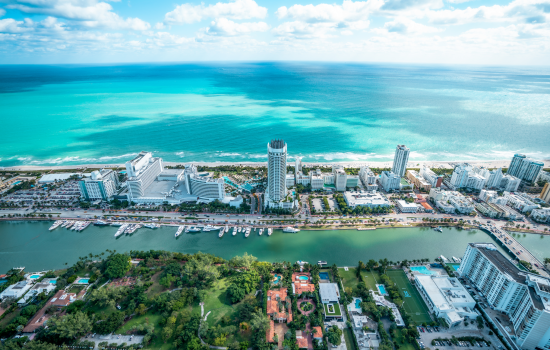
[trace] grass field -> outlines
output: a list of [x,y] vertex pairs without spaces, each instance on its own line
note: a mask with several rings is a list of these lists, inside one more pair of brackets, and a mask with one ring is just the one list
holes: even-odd
[[402,350],[415,350],[415,347],[411,344],[405,341],[403,338],[402,334],[401,329],[398,328],[396,331],[396,336],[392,338],[395,341],[399,344],[399,349]]
[[345,341],[347,350],[357,350],[355,346],[355,344],[352,337],[353,337],[352,330],[349,328],[345,328],[343,331]]
[[356,276],[356,268],[348,268],[348,271],[345,271],[344,268],[339,268],[338,270],[344,286],[344,288],[355,288],[359,282],[359,281]]
[[[404,301],[403,307],[408,315],[413,319],[411,320],[417,324],[425,322],[432,322],[428,309],[418,291],[411,284],[403,270],[387,270],[386,273],[397,285],[400,291]],[[404,291],[408,291],[410,297],[404,297]]]
[[376,284],[380,284],[380,280],[379,275],[377,271],[371,271],[373,270],[369,271],[364,271],[362,274],[364,278],[366,285],[370,290],[377,291]]
[[227,315],[231,315],[235,310],[231,304],[227,297],[227,288],[229,287],[229,283],[227,279],[220,279],[222,280],[217,280],[214,284],[209,290],[204,302],[204,310],[205,316],[210,310],[210,313],[207,319],[209,326],[214,326],[216,323],[217,325],[223,316]]

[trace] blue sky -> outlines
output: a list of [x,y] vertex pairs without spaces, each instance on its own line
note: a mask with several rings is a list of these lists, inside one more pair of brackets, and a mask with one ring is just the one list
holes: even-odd
[[0,63],[89,63],[254,60],[303,60],[326,61],[393,62],[454,64],[525,65],[547,65],[550,61],[550,0],[376,0],[335,2],[238,0],[194,2],[171,0],[140,1],[136,0],[107,1],[103,0],[0,0]]

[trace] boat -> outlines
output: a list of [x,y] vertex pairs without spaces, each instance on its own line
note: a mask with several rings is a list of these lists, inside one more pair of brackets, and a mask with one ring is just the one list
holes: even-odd
[[448,262],[449,260],[442,255],[440,257],[443,261],[444,262]]
[[248,237],[250,235],[251,229],[252,228],[248,227],[245,229],[245,237]]
[[64,221],[58,220],[54,222],[54,224],[48,229],[51,231],[55,229],[64,223],[62,222]]
[[268,236],[270,236],[272,234],[273,230],[272,228],[268,228],[267,231]]
[[219,232],[219,236],[220,238],[224,235],[225,231],[225,228],[221,228]]
[[142,226],[148,228],[152,229],[155,229],[160,227],[160,225],[159,224],[151,223],[147,223],[149,224],[145,224]]
[[242,227],[238,227],[238,231],[236,231],[240,233],[242,231]]
[[95,222],[94,225],[95,226],[106,226],[110,224],[108,223],[107,222],[102,220],[101,220],[99,220]]
[[308,264],[308,262],[302,261],[300,261],[300,260],[296,262],[298,265],[303,266],[306,264]]
[[437,227],[433,229],[438,232],[442,232],[442,228],[441,227]]
[[200,232],[201,230],[201,229],[195,226],[192,226],[188,228],[188,232]]
[[119,228],[115,234],[115,238],[123,234],[126,229],[128,226],[127,224],[123,224],[123,225],[119,227]]
[[261,236],[263,232],[264,229],[262,228],[260,228],[258,234]]
[[459,259],[453,256],[452,255],[452,260],[455,262],[459,262]]
[[235,236],[237,233],[237,227],[233,227],[232,235]]
[[321,266],[323,265],[327,265],[328,264],[327,261],[318,261],[318,263],[317,264]]
[[291,227],[287,227],[283,229],[283,232],[288,233],[296,233],[300,231],[299,229]]
[[110,224],[112,225],[110,226],[122,226],[123,224],[119,222],[115,222]]
[[176,239],[183,231],[185,227],[186,226],[179,226],[175,234]]
[[211,225],[208,225],[203,228],[203,232],[208,232],[216,229],[215,227]]

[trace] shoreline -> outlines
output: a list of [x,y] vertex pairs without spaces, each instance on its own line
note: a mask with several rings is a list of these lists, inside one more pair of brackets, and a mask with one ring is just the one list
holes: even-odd
[[[462,163],[468,163],[475,166],[484,166],[490,168],[508,168],[511,161],[509,158],[505,160],[465,160],[443,161],[409,161],[406,168],[418,168],[425,165],[431,168],[453,169],[455,164]],[[91,164],[59,165],[18,165],[7,167],[0,167],[1,171],[22,171],[45,170],[67,170],[89,168],[125,168],[125,163],[95,163]],[[310,168],[315,167],[323,167],[335,165],[342,165],[345,167],[352,167],[357,168],[363,166],[368,166],[374,168],[387,168],[392,166],[392,161],[338,161],[336,162],[303,162],[303,166]],[[167,166],[173,166],[189,164],[194,164],[198,166],[206,166],[210,167],[223,166],[234,166],[265,167],[268,163],[264,161],[258,162],[202,162],[162,162]],[[550,160],[541,160],[544,164],[544,169],[550,167]],[[293,162],[289,160],[288,165],[292,166]]]

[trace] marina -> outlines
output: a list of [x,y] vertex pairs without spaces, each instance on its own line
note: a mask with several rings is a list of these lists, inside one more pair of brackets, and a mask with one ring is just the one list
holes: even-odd
[[[473,242],[495,242],[494,238],[483,230],[474,229],[466,231],[453,228],[443,228],[443,233],[437,232],[430,228],[396,228],[378,229],[374,231],[358,231],[354,229],[332,230],[302,230],[296,234],[290,235],[277,228],[268,228],[268,234],[263,236],[253,235],[246,236],[246,231],[241,230],[240,234],[219,236],[204,233],[196,226],[188,226],[189,232],[181,233],[175,245],[174,238],[175,226],[162,226],[154,230],[148,229],[139,229],[132,235],[120,235],[117,240],[112,237],[120,227],[91,225],[79,234],[59,228],[49,232],[52,222],[9,221],[0,223],[0,271],[6,271],[15,266],[24,266],[32,270],[44,270],[63,267],[65,262],[74,263],[81,256],[91,254],[99,254],[107,249],[123,252],[134,250],[165,250],[186,253],[195,253],[199,251],[213,254],[228,259],[246,252],[267,261],[327,261],[329,265],[333,264],[355,266],[359,260],[385,258],[395,261],[406,259],[428,258],[432,260],[441,255],[448,257],[462,257],[467,244]],[[550,249],[550,237],[535,235],[517,236],[516,238],[521,244],[540,260],[547,256]],[[499,250],[506,251],[499,245]]]

